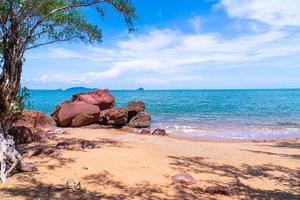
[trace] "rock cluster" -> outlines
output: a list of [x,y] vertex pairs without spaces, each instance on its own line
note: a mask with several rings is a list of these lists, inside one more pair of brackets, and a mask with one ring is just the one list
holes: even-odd
[[145,112],[145,106],[144,102],[140,101],[130,101],[126,108],[115,108],[115,98],[110,94],[108,90],[95,90],[95,91],[83,93],[75,94],[71,100],[65,101],[60,104],[56,107],[54,111],[51,115],[55,120],[58,126],[63,127],[78,127],[89,126],[93,124],[97,124],[105,126],[117,127],[121,127],[125,125],[135,128],[143,128],[150,127],[151,123],[151,117],[149,113]]
[[[74,94],[72,98],[57,105],[51,116],[47,116],[44,112],[28,110],[23,111],[23,117],[15,123],[13,125],[8,132],[9,135],[13,136],[16,144],[21,144],[39,141],[44,141],[48,139],[55,138],[55,133],[49,133],[53,130],[56,130],[57,126],[62,127],[84,127],[107,128],[118,128],[127,125],[134,128],[146,128],[151,126],[151,117],[149,113],[145,112],[145,104],[141,101],[129,101],[126,108],[115,108],[115,98],[110,94],[108,90],[97,90],[89,92]],[[157,135],[164,135],[159,133],[154,133]]]

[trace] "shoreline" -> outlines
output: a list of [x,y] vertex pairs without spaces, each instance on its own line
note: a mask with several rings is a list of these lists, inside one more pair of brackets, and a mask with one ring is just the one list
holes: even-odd
[[[199,136],[189,136],[186,134],[177,134],[171,133],[166,136],[162,136],[181,140],[194,141],[204,142],[219,143],[255,143],[274,142],[296,142],[300,141],[300,137],[285,138],[267,139],[219,139],[208,138]],[[103,130],[118,131],[119,131],[123,133],[126,133],[138,135],[143,135],[138,133],[143,129],[134,129],[130,127],[125,126],[119,129],[108,128]],[[73,129],[73,128],[65,128],[68,129]],[[88,128],[83,128],[86,129],[90,129]],[[75,128],[74,129],[78,129],[79,128]]]

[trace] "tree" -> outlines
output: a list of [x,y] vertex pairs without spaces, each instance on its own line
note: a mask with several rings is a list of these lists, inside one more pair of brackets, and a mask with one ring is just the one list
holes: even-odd
[[96,11],[100,17],[104,15],[104,9],[111,8],[123,16],[130,32],[134,29],[132,21],[136,18],[135,10],[129,0],[0,0],[0,78],[0,123],[4,121],[10,109],[12,103],[20,87],[22,68],[24,61],[24,54],[27,50],[54,43],[67,41],[100,42],[102,38],[101,29],[97,26],[88,21],[88,17],[85,14],[85,8],[88,7]]
[[100,42],[102,37],[100,28],[88,21],[84,13],[84,8],[89,7],[93,8],[98,12],[101,17],[104,13],[104,4],[108,5],[124,16],[126,23],[128,24],[129,30],[133,30],[132,20],[136,17],[135,10],[131,5],[129,0],[42,0],[0,0],[0,65],[1,69],[0,82],[0,122],[6,114],[14,97],[19,89],[22,70],[22,66],[24,61],[24,52],[29,49],[35,48],[40,46],[64,41],[79,40],[86,42],[91,42],[95,41]]

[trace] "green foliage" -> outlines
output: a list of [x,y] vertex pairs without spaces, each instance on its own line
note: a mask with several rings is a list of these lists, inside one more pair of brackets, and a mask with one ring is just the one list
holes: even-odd
[[23,111],[26,107],[26,109],[33,109],[32,102],[29,101],[30,95],[30,94],[29,90],[25,87],[22,88],[20,88],[19,91],[15,97],[9,108],[9,110],[5,118],[1,123],[1,127],[4,133],[6,133],[13,123],[17,121],[19,119],[23,117]]
[[33,107],[33,105],[31,101],[29,101],[30,97],[30,90],[25,87],[21,87],[23,88],[20,88],[17,94],[14,99],[13,104],[12,102],[11,108],[12,110],[21,111],[21,112],[25,109],[32,109]]
[[[125,21],[128,26],[129,31],[134,31],[133,20],[137,18],[135,10],[131,5],[129,0],[41,0],[14,0],[12,6],[9,0],[0,0],[0,18],[4,26],[0,27],[0,36],[5,33],[11,28],[12,20],[10,20],[15,18],[20,26],[19,33],[23,39],[26,50],[43,45],[61,41],[73,41],[79,40],[85,42],[101,42],[102,36],[100,27],[88,21],[85,11],[87,7],[94,10],[99,13],[100,17],[104,15],[104,10],[110,7],[123,16]],[[8,11],[12,8],[13,10],[13,15]]]

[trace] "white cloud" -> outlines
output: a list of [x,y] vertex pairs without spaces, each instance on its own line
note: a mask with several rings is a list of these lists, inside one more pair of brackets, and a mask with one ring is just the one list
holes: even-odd
[[300,26],[300,0],[221,0],[221,1],[218,7],[224,7],[227,12],[229,16],[244,19],[248,19],[253,20],[269,25],[273,27],[278,28],[289,26],[293,26],[298,27]]
[[[152,29],[147,32],[142,34],[138,32],[134,35],[126,39],[121,39],[116,42],[114,46],[104,47],[88,46],[77,49],[50,48],[45,57],[48,61],[49,57],[56,60],[65,59],[79,59],[85,65],[88,61],[89,64],[94,63],[94,66],[99,66],[98,70],[91,70],[87,67],[83,66],[84,70],[77,73],[67,74],[47,75],[35,80],[42,82],[55,82],[83,84],[96,83],[104,83],[113,80],[116,82],[120,79],[130,81],[140,86],[153,83],[163,85],[171,85],[174,83],[201,83],[205,78],[197,71],[212,68],[228,68],[250,66],[255,66],[261,63],[268,63],[273,66],[280,63],[283,68],[282,61],[289,60],[286,65],[291,66],[291,65],[298,66],[299,59],[295,59],[300,53],[300,46],[294,44],[300,44],[300,33],[290,32],[282,26],[300,25],[300,20],[297,22],[291,22],[289,17],[293,16],[296,20],[300,15],[294,12],[294,8],[287,12],[287,7],[283,5],[281,10],[276,3],[284,2],[272,0],[275,9],[267,8],[263,14],[263,8],[267,7],[266,1],[229,1],[223,0],[221,3],[226,9],[230,16],[256,20],[274,26],[281,27],[281,29],[270,29],[264,32],[253,32],[228,38],[226,38],[217,33],[199,33],[201,19],[197,16],[186,21],[194,26],[195,32],[191,33],[182,32],[178,30],[168,29]],[[118,88],[123,87],[120,82]],[[300,1],[295,0],[295,5]],[[273,15],[278,17],[273,19]]]

